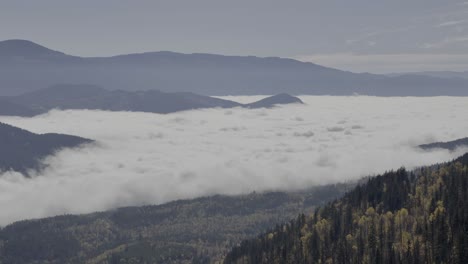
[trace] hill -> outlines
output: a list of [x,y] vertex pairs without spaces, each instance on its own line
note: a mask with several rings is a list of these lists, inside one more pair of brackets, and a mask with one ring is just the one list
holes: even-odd
[[265,98],[253,103],[245,104],[244,107],[251,108],[269,108],[275,105],[284,104],[297,103],[301,104],[303,103],[299,98],[292,96],[288,94],[284,93],[280,94]]
[[167,92],[181,92],[186,91],[206,95],[244,95],[277,94],[284,92],[296,95],[300,94],[319,95],[349,95],[358,94],[384,96],[430,96],[443,95],[468,96],[468,80],[417,75],[388,76],[364,73],[358,74],[325,67],[316,64],[278,57],[230,56],[207,54],[186,54],[170,52],[152,52],[137,54],[130,54],[111,57],[99,57],[89,58],[72,56],[47,48],[26,40],[9,40],[0,42],[0,95],[17,95],[35,90],[39,87],[47,87],[61,83],[85,83],[104,87],[112,90],[135,91],[155,89]]
[[41,59],[47,60],[52,58],[69,57],[63,53],[51,50],[43,46],[37,44],[30,41],[15,39],[0,42],[0,58],[5,59]]
[[6,98],[4,99],[0,97],[0,115],[11,116],[15,116],[30,117],[35,115],[39,113],[37,112],[26,106],[18,104],[11,102]]
[[434,263],[468,263],[468,154],[451,162],[435,166],[425,167],[410,172],[404,169],[389,172],[369,179],[366,184],[360,185],[343,197],[315,210],[313,214],[307,216],[303,214],[288,224],[280,225],[255,239],[244,241],[226,256],[225,263]]
[[84,215],[66,215],[42,219],[22,221],[7,226],[0,230],[0,263],[54,263],[58,264],[67,263],[213,263],[222,258],[226,251],[244,239],[252,237],[280,222],[284,222],[302,212],[311,212],[314,207],[341,195],[354,184],[339,184],[312,188],[308,191],[289,193],[278,192],[235,196],[216,196],[178,201],[156,206],[130,207]]
[[[97,86],[89,85],[57,85],[42,89],[17,96],[5,96],[0,99],[13,105],[27,109],[33,113],[43,113],[55,108],[62,109],[95,109],[113,111],[136,111],[158,113],[166,114],[174,112],[194,109],[213,108],[225,108],[240,107],[253,108],[272,107],[279,104],[302,103],[299,98],[285,94],[269,97],[257,102],[249,104],[243,104],[227,100],[185,92],[170,93],[153,90],[132,92],[128,91],[109,91]],[[8,115],[12,113],[21,113],[20,110],[12,111],[11,107],[3,109],[0,105],[0,115]],[[24,112],[28,113],[25,109]]]
[[0,172],[10,170],[16,171],[27,175],[29,169],[38,170],[42,169],[41,159],[63,148],[69,148],[78,146],[81,144],[93,142],[90,140],[74,136],[58,134],[35,134],[25,130],[5,124],[0,123]]
[[418,147],[425,150],[442,149],[446,149],[452,151],[453,151],[460,147],[468,147],[468,138],[461,138],[463,139],[452,140],[454,141],[442,142],[436,142],[427,144],[419,145]]

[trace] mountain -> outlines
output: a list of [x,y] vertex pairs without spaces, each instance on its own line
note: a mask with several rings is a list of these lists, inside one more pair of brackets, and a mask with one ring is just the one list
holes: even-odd
[[35,134],[25,130],[5,124],[0,123],[0,172],[10,170],[16,171],[28,175],[28,170],[38,170],[42,169],[41,159],[63,148],[69,148],[78,146],[81,144],[93,142],[90,140],[74,136],[58,134]]
[[8,40],[0,42],[0,58],[5,59],[40,59],[47,60],[51,58],[67,57],[68,56],[60,52],[54,51],[32,42],[24,40]]
[[468,138],[461,138],[463,139],[452,140],[454,141],[442,142],[436,142],[427,144],[419,145],[418,147],[425,150],[442,149],[446,149],[452,151],[453,151],[460,147],[468,147]]
[[468,154],[451,162],[434,166],[424,167],[411,171],[401,169],[370,178],[366,184],[360,185],[343,197],[315,210],[313,214],[307,216],[303,214],[287,224],[280,225],[257,238],[244,241],[226,256],[224,263],[395,263],[468,263]]
[[[13,105],[19,106],[29,110],[33,113],[43,113],[55,108],[62,109],[96,109],[114,111],[135,111],[159,113],[163,114],[186,110],[208,108],[225,108],[240,107],[253,108],[272,107],[279,104],[302,103],[299,98],[284,94],[273,96],[251,104],[242,104],[232,101],[185,92],[169,93],[155,90],[131,92],[118,90],[116,91],[109,91],[99,87],[90,85],[56,85],[51,87],[27,93],[17,96],[4,96],[1,100],[6,101]],[[0,105],[0,115],[8,115],[13,112],[10,108],[3,109]],[[15,111],[20,113],[20,108]]]
[[442,78],[451,78],[468,79],[468,71],[459,72],[451,71],[427,71],[423,72],[418,72],[402,73],[398,73],[388,74],[388,76],[393,76],[412,75],[429,76],[433,77]]
[[340,184],[315,187],[307,191],[286,193],[281,192],[263,193],[255,193],[237,196],[217,196],[177,201],[162,205],[154,206],[129,207],[85,215],[67,215],[35,220],[20,221],[7,226],[0,230],[0,263],[48,263],[52,264],[73,263],[213,263],[223,258],[224,253],[244,239],[253,237],[280,222],[284,222],[302,212],[311,212],[314,207],[342,195],[352,184]]
[[35,90],[39,87],[47,87],[61,83],[86,83],[114,90],[133,91],[155,89],[166,92],[181,92],[186,91],[206,95],[248,95],[289,93],[294,94],[329,95],[348,95],[359,94],[385,96],[428,96],[443,95],[468,96],[468,79],[450,79],[417,75],[389,76],[364,73],[360,74],[343,71],[291,59],[272,57],[263,58],[251,56],[228,56],[209,54],[186,54],[170,52],[153,52],[106,57],[78,57],[51,50],[29,41],[21,40],[0,41],[0,95],[17,95]]
[[283,93],[281,94],[280,94],[265,98],[256,102],[244,105],[244,107],[251,108],[269,108],[276,105],[283,104],[289,104],[296,103],[301,104],[303,103],[299,98],[292,96],[288,94]]
[[0,115],[11,116],[15,116],[30,117],[35,115],[39,113],[26,106],[14,103],[9,101],[8,98],[2,99],[0,96]]

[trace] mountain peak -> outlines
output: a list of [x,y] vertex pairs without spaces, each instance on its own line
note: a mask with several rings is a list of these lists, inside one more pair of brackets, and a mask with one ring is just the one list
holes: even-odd
[[268,108],[272,107],[276,105],[287,104],[297,103],[298,104],[303,104],[303,102],[300,98],[290,95],[286,93],[282,93],[268,97],[256,102],[245,105],[249,108]]
[[18,56],[25,57],[35,57],[57,55],[64,55],[63,53],[49,49],[45,47],[33,42],[28,40],[16,39],[12,39],[10,40],[0,41],[0,57],[14,57]]

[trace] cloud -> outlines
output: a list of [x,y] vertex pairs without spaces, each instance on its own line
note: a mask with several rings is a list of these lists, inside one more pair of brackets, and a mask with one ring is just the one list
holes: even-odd
[[437,28],[451,26],[453,26],[465,23],[467,21],[465,20],[453,20],[451,21],[447,21],[436,25]]
[[299,137],[305,137],[307,138],[312,137],[314,136],[314,132],[312,131],[309,131],[305,132],[294,132],[294,136]]
[[441,41],[439,41],[431,43],[427,43],[423,44],[423,48],[427,49],[438,48],[448,45],[456,43],[464,42],[468,42],[468,36],[456,36],[458,37],[454,37],[446,38]]
[[345,128],[344,127],[334,126],[332,127],[328,127],[327,130],[329,132],[341,132],[345,130]]
[[[449,160],[464,150],[453,153],[438,151],[425,153],[411,147],[436,140],[444,141],[467,136],[468,116],[459,114],[467,111],[468,98],[439,97],[427,98],[331,97],[302,96],[307,105],[291,105],[268,109],[217,109],[188,111],[165,115],[145,113],[91,111],[54,111],[32,118],[0,117],[0,121],[39,133],[52,132],[73,134],[98,140],[99,144],[75,150],[64,150],[44,161],[49,166],[43,174],[27,179],[15,173],[6,173],[0,177],[0,224],[6,224],[16,220],[49,216],[66,213],[84,213],[121,206],[164,203],[173,200],[215,194],[237,194],[255,191],[300,189],[311,185],[331,183],[354,179],[402,166],[411,167]],[[256,97],[243,97],[235,99],[254,101]]]

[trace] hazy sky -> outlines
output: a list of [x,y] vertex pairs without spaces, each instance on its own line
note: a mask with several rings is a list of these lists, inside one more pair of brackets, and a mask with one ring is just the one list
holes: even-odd
[[51,48],[75,55],[90,56],[103,56],[137,52],[166,50],[190,53],[199,52],[225,54],[291,57],[349,70],[379,72],[426,70],[468,70],[468,3],[460,0],[391,0],[386,1],[364,0],[326,0],[321,1],[245,0],[228,1],[214,0],[180,1],[136,0],[132,1],[114,0],[82,0],[78,1],[58,0],[0,0],[0,39],[20,38],[34,41]]

